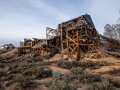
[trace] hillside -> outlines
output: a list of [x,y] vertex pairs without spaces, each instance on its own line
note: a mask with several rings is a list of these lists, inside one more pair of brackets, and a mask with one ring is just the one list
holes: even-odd
[[[21,56],[17,58],[12,58],[0,63],[0,86],[1,90],[17,90],[15,89],[22,90],[46,90],[50,89],[51,90],[89,90],[87,89],[94,90],[105,90],[107,87],[107,90],[119,90],[120,88],[120,59],[119,57],[115,57],[109,54],[106,54],[101,51],[97,51],[95,52],[87,53],[82,60],[82,61],[65,60],[61,60],[60,58],[60,54],[57,54],[50,58],[48,55],[40,56],[33,54],[28,54]],[[2,55],[6,56],[12,52],[15,54],[14,51],[16,51],[16,49]],[[0,60],[1,62],[2,60],[2,59]]]

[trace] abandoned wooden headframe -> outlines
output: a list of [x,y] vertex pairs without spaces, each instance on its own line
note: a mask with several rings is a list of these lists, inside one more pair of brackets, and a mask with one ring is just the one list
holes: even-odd
[[68,58],[77,58],[75,59],[80,60],[81,55],[83,55],[80,53],[84,53],[87,52],[91,50],[93,50],[97,48],[99,44],[99,36],[97,32],[90,16],[91,15],[86,15],[88,14],[84,15],[83,15],[77,18],[75,18],[66,22],[64,22],[58,25],[58,32],[62,33],[61,36],[63,40],[60,42],[64,44],[62,45],[61,49],[67,49],[67,54]]

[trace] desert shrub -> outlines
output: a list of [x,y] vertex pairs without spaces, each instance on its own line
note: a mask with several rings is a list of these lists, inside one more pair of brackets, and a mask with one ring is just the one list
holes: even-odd
[[72,61],[72,66],[75,67],[79,67],[81,64],[81,62],[76,61]]
[[68,84],[66,84],[64,80],[60,80],[59,78],[55,77],[54,76],[53,80],[50,81],[52,82],[47,83],[47,88],[48,86],[49,90],[70,90],[70,88]]
[[101,62],[96,62],[96,64],[98,64],[100,66],[104,66],[111,65],[111,64],[105,61],[99,61]]
[[35,62],[42,61],[43,61],[44,58],[42,56],[38,56],[33,59]]
[[50,68],[46,67],[37,67],[39,68],[31,67],[33,68],[29,68],[23,71],[22,74],[26,76],[28,76],[33,79],[34,78],[40,78],[51,77],[52,75],[52,70]]
[[84,75],[79,79],[81,83],[90,84],[96,82],[101,82],[102,80],[101,81],[101,76],[97,74],[86,74]]
[[95,61],[94,67],[91,68],[93,69],[97,69],[101,67],[101,66],[105,66],[112,65],[110,63],[103,61],[97,61],[96,63]]
[[52,70],[50,68],[46,67],[40,67],[36,72],[36,78],[40,78],[51,77],[52,75]]
[[30,57],[25,59],[25,61],[27,61],[29,63],[33,63],[41,61],[43,61],[43,57],[39,56],[33,56],[35,57]]
[[29,68],[23,71],[22,74],[28,76],[33,76],[34,78],[37,68],[31,67],[33,68]]
[[50,55],[46,54],[47,55],[43,55],[42,58],[47,60],[48,59],[52,58],[51,57]]
[[5,68],[7,65],[4,63],[0,63],[0,68]]
[[4,69],[1,69],[0,67],[0,78],[5,75],[5,73]]
[[50,80],[46,82],[41,83],[47,87],[49,87],[51,85],[52,81],[53,80]]
[[78,64],[76,64],[80,67],[85,68],[97,69],[101,67],[102,66],[110,65],[110,64],[104,61],[100,61],[99,63],[99,61],[95,62],[91,61],[85,61],[83,62],[78,62]]
[[29,80],[25,79],[22,83],[19,84],[24,88],[34,87],[38,86],[36,85],[38,84]]
[[[65,76],[65,78],[63,79],[60,78],[60,77],[53,77],[53,79],[50,81],[44,83],[45,86],[48,87],[48,90],[77,90],[78,87],[79,87],[79,81],[75,79],[73,82],[73,85],[68,84],[71,82],[68,80],[67,79],[70,79]],[[67,79],[65,79],[66,77]],[[67,80],[67,81],[66,81]]]
[[11,80],[12,79],[16,82],[21,82],[21,84],[24,79],[24,76],[21,74],[12,74],[11,76]]
[[18,63],[13,63],[11,66],[11,68],[17,68],[19,66]]
[[49,65],[52,63],[48,61],[41,61],[43,62],[39,62],[38,65],[38,66]]
[[95,64],[91,61],[88,61],[84,62],[80,62],[80,67],[87,68],[95,67],[94,66]]
[[25,77],[21,74],[13,74],[10,76],[13,81],[20,84],[20,86],[24,87],[22,88],[32,87],[36,85],[36,83],[30,81],[31,79],[27,77]]
[[1,56],[0,55],[0,60],[4,60],[6,58]]
[[8,80],[10,81],[3,81],[0,83],[1,87],[1,89],[0,90],[6,90],[4,89],[13,83],[13,80]]
[[113,85],[118,88],[120,88],[120,80],[115,79],[111,78],[109,78],[109,82]]
[[73,68],[70,70],[73,75],[84,74],[85,72],[83,69],[79,68]]
[[19,67],[25,67],[29,68],[30,66],[30,64],[25,62],[21,62],[23,63],[19,63]]
[[22,83],[24,79],[24,76],[21,74],[10,74],[8,77],[9,80],[13,80],[14,82],[18,82]]
[[16,74],[21,72],[17,69],[19,68],[13,68],[13,69],[8,71],[8,74]]
[[71,69],[72,77],[72,78],[76,79],[80,79],[78,80],[82,83],[89,84],[95,82],[101,82],[101,76],[97,74],[91,74],[87,72],[86,71],[79,68],[73,68]]
[[34,58],[40,55],[33,53],[32,53],[31,57]]
[[66,61],[58,61],[56,65],[59,67],[67,69],[71,69],[72,67],[72,62]]
[[109,81],[109,80],[104,78],[102,81],[103,82],[95,82],[92,84],[93,90],[116,90],[116,87],[113,86]]
[[108,71],[109,74],[111,75],[115,75],[116,74],[120,75],[120,68],[116,69],[116,68],[113,69]]
[[71,61],[60,60],[58,61],[57,61],[56,65],[59,67],[69,69],[76,67],[86,68],[97,69],[102,66],[109,65],[108,63],[104,61],[102,62],[94,62],[89,60],[87,61],[77,62],[79,61],[73,61],[69,62]]
[[24,60],[28,62],[26,63],[31,63],[35,61],[31,58],[27,58]]

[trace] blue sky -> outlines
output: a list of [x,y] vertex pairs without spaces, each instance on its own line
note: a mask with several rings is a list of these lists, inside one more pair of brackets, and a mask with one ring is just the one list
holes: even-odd
[[105,24],[109,23],[110,24],[114,24],[116,23],[119,16],[120,16],[119,12],[120,8],[120,0],[0,0],[0,46],[3,44],[8,43],[12,43],[16,45],[19,45],[19,42],[24,38],[34,38],[32,37],[41,38],[45,38],[46,36],[46,27],[57,28],[57,25],[60,23],[73,18],[86,14],[86,13],[91,15],[93,21],[98,32],[102,34],[103,33]]

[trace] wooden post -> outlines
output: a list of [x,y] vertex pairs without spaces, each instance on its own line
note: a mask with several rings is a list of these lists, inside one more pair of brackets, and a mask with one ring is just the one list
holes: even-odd
[[77,29],[76,33],[77,43],[77,52],[76,59],[79,60],[80,60],[80,52],[79,39],[79,33]]
[[67,48],[67,58],[69,58],[69,44],[68,35],[68,31],[66,29],[66,36]]

